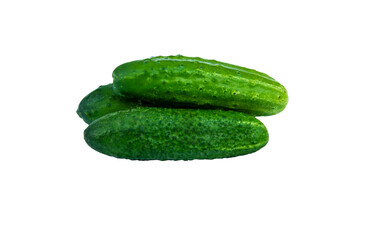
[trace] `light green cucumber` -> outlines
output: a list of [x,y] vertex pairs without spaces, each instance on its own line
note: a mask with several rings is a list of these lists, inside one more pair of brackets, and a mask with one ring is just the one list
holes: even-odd
[[254,117],[246,113],[228,110],[194,109],[161,108],[151,107],[139,107],[108,114],[91,123],[84,132],[84,138],[88,145],[101,153],[119,158],[138,160],[181,160],[227,158],[252,153],[264,147],[268,141],[268,133],[266,127]]
[[271,77],[263,73],[250,69],[212,60],[178,55],[178,56],[157,57],[125,63],[117,67],[113,72],[113,85],[115,93],[142,100],[159,106],[170,107],[201,108],[215,108],[230,109],[238,111],[242,111],[257,116],[265,116],[277,114],[285,108],[288,102],[288,95],[286,89],[278,82]]
[[87,95],[87,96],[82,99],[80,103],[78,108],[77,113],[88,125],[95,120],[107,114],[115,112],[121,110],[137,107],[142,105],[140,101],[132,101],[118,95],[113,92],[113,87],[112,83],[107,85],[101,86]]

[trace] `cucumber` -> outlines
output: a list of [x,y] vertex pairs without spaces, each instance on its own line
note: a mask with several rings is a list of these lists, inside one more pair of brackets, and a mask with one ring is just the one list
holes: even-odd
[[138,101],[131,101],[115,94],[113,91],[113,87],[112,83],[107,85],[101,86],[87,95],[87,96],[82,99],[80,103],[78,108],[77,113],[88,125],[93,121],[109,113],[115,112],[121,110],[137,107],[143,105]]
[[84,131],[84,139],[90,147],[106,155],[135,160],[181,160],[227,158],[251,153],[260,149],[266,145],[269,139],[267,129],[261,122],[251,115],[241,112],[225,110],[160,108],[152,107],[139,107],[108,114],[91,123]]
[[245,112],[255,116],[265,116],[277,114],[285,108],[288,102],[288,95],[286,89],[278,82],[266,74],[250,69],[216,61],[177,55],[179,56],[162,56],[141,60],[126,63],[119,66],[113,71],[113,86],[115,93],[139,99],[160,106],[168,107],[205,108],[214,108],[229,109]]

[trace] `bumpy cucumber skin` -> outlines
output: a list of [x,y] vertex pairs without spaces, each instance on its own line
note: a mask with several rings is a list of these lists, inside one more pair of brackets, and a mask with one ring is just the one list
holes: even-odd
[[137,107],[142,105],[140,102],[132,101],[126,99],[114,93],[112,84],[110,84],[101,86],[87,95],[87,96],[82,99],[80,103],[78,108],[77,113],[88,125],[95,120],[107,114],[115,112],[121,110]]
[[145,107],[131,109],[115,112],[98,119],[90,124],[84,132],[84,139],[90,147],[106,155],[135,160],[181,160],[227,158],[252,153],[260,149],[266,145],[269,139],[266,127],[254,117],[246,113],[224,110],[185,109]]
[[179,56],[153,57],[148,59],[135,61],[123,64],[117,67],[113,73],[113,84],[114,90],[117,94],[129,96],[143,100],[159,106],[172,107],[177,107],[218,108],[229,109],[246,112],[255,116],[267,116],[276,114],[282,111],[286,106],[288,102],[288,95],[286,89],[278,82],[266,74],[250,69],[216,61],[177,55]]

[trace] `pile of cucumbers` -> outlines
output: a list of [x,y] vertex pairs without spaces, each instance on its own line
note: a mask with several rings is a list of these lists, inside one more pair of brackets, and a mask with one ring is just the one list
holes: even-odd
[[277,114],[285,108],[288,102],[288,95],[285,87],[268,75],[257,71],[213,60],[178,55],[176,56],[162,56],[125,63],[117,67],[113,72],[113,83],[100,87],[87,95],[80,103],[77,112],[80,117],[89,125],[84,132],[84,138],[88,145],[97,151],[110,156],[135,160],[184,160],[226,158],[253,153],[266,145],[269,139],[266,127],[254,116],[267,116]]

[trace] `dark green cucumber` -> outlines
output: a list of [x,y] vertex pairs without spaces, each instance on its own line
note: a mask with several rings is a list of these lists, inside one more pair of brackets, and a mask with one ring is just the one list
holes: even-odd
[[127,63],[121,65],[116,68],[113,73],[113,82],[114,90],[117,94],[129,96],[143,100],[160,106],[173,107],[180,106],[188,108],[192,107],[205,108],[223,108],[246,112],[252,115],[262,116],[273,115],[282,111],[286,106],[288,102],[288,95],[286,89],[278,82],[266,74],[250,69],[216,61],[182,56],[178,55],[165,57],[161,56]]
[[181,160],[227,158],[252,153],[265,146],[268,141],[268,133],[266,128],[261,122],[251,115],[241,112],[226,110],[196,109],[187,109],[144,107],[115,112],[98,119],[90,124],[84,132],[84,138],[88,145],[101,153],[119,158],[124,158],[136,160]]
[[109,113],[112,113],[121,110],[137,107],[142,105],[140,102],[132,101],[126,99],[120,96],[116,95],[113,91],[113,87],[112,83],[107,85],[101,86],[83,98],[78,107],[77,113],[85,122],[89,124],[93,121]]

